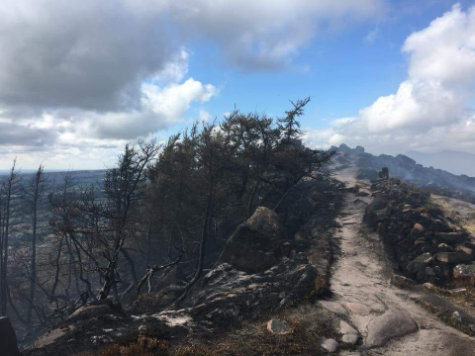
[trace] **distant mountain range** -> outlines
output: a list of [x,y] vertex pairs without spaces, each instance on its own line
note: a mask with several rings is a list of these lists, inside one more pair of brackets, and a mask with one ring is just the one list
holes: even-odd
[[359,146],[353,149],[343,144],[338,147],[331,148],[343,153],[345,155],[350,155],[357,162],[361,178],[376,178],[379,170],[384,167],[388,167],[390,175],[397,178],[420,187],[438,190],[452,196],[457,197],[464,198],[472,201],[475,200],[475,177],[470,177],[466,175],[457,175],[444,170],[431,167],[426,167],[418,163],[413,159],[405,155],[392,156],[383,154],[378,156],[366,153],[363,147]]
[[466,175],[475,177],[475,154],[457,151],[443,151],[436,153],[424,153],[416,151],[410,151],[405,154],[424,166],[442,169],[454,174],[461,175]]

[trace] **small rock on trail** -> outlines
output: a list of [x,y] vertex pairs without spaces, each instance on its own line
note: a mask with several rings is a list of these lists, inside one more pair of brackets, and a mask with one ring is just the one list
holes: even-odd
[[330,339],[325,339],[322,344],[322,348],[331,353],[335,352],[338,348],[338,343],[335,339],[329,338]]

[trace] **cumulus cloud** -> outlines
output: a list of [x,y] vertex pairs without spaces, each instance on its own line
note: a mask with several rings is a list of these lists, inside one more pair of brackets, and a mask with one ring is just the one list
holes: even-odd
[[199,102],[203,103],[208,101],[217,93],[217,89],[211,84],[204,85],[200,82],[191,78],[180,84],[173,83],[163,88],[150,84],[143,84],[142,89],[142,105],[141,110],[131,112],[109,113],[99,115],[90,121],[98,137],[109,138],[126,138],[130,139],[146,135],[152,133],[176,123],[180,122],[189,108],[192,102]]
[[409,149],[434,150],[434,145],[440,149],[458,149],[475,152],[474,129],[474,115],[472,105],[475,99],[475,6],[463,11],[460,5],[454,5],[450,11],[431,22],[428,27],[409,36],[404,43],[402,50],[409,55],[408,78],[400,84],[398,90],[393,94],[381,97],[368,107],[361,109],[357,117],[336,123],[332,129],[321,132],[307,132],[307,142],[315,142],[315,137],[326,138],[326,143],[330,144],[332,140],[339,143],[362,144],[377,152],[403,152]]
[[382,0],[362,0],[340,1],[326,0],[310,2],[305,0],[292,1],[260,0],[249,1],[229,0],[225,1],[197,0],[176,1],[166,0],[145,1],[141,0],[96,1],[90,0],[66,2],[59,0],[8,0],[0,10],[0,103],[47,107],[73,107],[100,110],[114,110],[140,103],[141,82],[160,74],[179,74],[184,70],[180,66],[183,45],[198,35],[221,46],[226,54],[237,64],[245,66],[271,66],[279,64],[295,52],[314,35],[319,25],[344,18],[355,20],[363,19],[373,15],[382,8]]
[[[39,142],[52,142],[55,137],[71,138],[75,140],[81,137],[86,137],[98,139],[133,139],[146,136],[180,122],[193,102],[206,103],[217,93],[217,89],[211,84],[205,85],[193,79],[192,77],[181,83],[171,83],[163,87],[153,84],[143,83],[141,90],[141,103],[139,108],[125,111],[105,112],[71,109],[46,110],[41,116],[27,116],[20,119],[3,119],[4,132],[10,131],[10,136],[0,135],[0,143],[9,144],[14,137],[18,138],[15,143],[29,145],[30,131],[40,133],[45,130],[51,133],[45,137],[38,137]],[[26,131],[21,135],[13,133],[22,130]],[[13,137],[7,141],[6,137]]]
[[141,2],[123,1],[101,1],[87,0],[68,2],[56,0],[15,0],[4,3],[0,10],[0,101],[4,104],[21,104],[45,107],[77,107],[104,110],[132,104],[138,96],[142,80],[154,74],[165,66],[181,50],[167,38],[167,30],[162,19],[163,5],[157,2],[145,9]]
[[48,145],[50,142],[54,142],[58,136],[56,132],[49,130],[35,127],[31,125],[20,125],[10,122],[0,122],[0,142],[5,145],[24,145],[26,144],[37,149],[42,146]]
[[[105,139],[115,146],[124,140],[153,135],[156,131],[183,120],[187,110],[195,104],[205,103],[217,94],[216,86],[188,77],[188,49],[199,40],[216,45],[226,62],[245,70],[273,70],[284,67],[319,31],[373,18],[384,10],[385,0],[324,0],[318,1],[296,0],[218,0],[130,0],[104,1],[86,0],[65,2],[60,0],[6,0],[0,8],[0,119],[3,133],[0,137],[0,145],[5,150],[33,145],[50,145],[52,152],[61,152],[57,147],[65,147],[65,152],[76,152],[81,142],[89,147],[101,147]],[[77,143],[75,150],[66,146],[69,141]],[[209,117],[200,107],[202,120]]]

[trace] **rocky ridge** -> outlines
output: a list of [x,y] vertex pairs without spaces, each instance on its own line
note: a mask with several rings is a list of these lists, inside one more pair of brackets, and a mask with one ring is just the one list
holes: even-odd
[[[337,180],[304,181],[289,194],[284,203],[275,211],[262,207],[234,230],[216,264],[190,290],[186,298],[177,306],[169,305],[183,289],[172,284],[160,291],[142,295],[132,308],[127,309],[111,303],[84,306],[39,339],[33,347],[25,351],[24,355],[59,355],[82,354],[127,355],[145,351],[152,355],[306,355],[327,354],[352,355],[470,355],[475,346],[473,338],[449,326],[426,309],[431,306],[441,306],[436,294],[415,283],[428,280],[411,274],[408,265],[418,258],[417,263],[427,261],[421,255],[429,252],[430,262],[445,265],[441,279],[432,281],[442,285],[451,281],[456,264],[446,254],[434,259],[432,251],[422,251],[423,244],[416,244],[421,250],[402,261],[401,257],[413,253],[415,240],[424,238],[424,245],[440,247],[433,240],[441,237],[447,246],[456,248],[462,242],[464,247],[469,248],[467,234],[435,210],[419,209],[427,204],[423,194],[397,183],[397,190],[405,192],[401,196],[412,204],[406,212],[403,204],[390,205],[401,210],[401,246],[392,251],[385,236],[384,224],[397,224],[391,218],[387,204],[392,201],[366,180],[357,179],[357,169],[350,160],[335,166]],[[448,301],[443,311],[459,324],[469,325],[472,315],[456,309]],[[393,266],[403,266],[411,279],[393,274]],[[460,233],[453,244],[449,241],[455,233]]]

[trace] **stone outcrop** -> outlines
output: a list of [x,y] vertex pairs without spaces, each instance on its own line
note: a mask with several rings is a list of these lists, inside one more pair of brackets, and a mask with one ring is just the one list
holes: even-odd
[[185,309],[187,313],[204,325],[210,327],[223,329],[238,324],[243,320],[257,318],[265,313],[277,311],[296,304],[312,296],[316,291],[317,274],[315,268],[309,264],[304,254],[298,254],[290,258],[285,258],[278,264],[264,271],[252,274],[241,271],[226,263],[221,264],[207,274],[191,292],[187,300]]
[[281,258],[288,255],[290,251],[290,243],[287,238],[279,217],[274,211],[265,207],[258,207],[250,218],[239,226],[228,240],[219,259],[218,263],[228,263],[238,269],[247,272],[255,272],[262,271],[278,263]]
[[454,276],[453,271],[455,266],[461,264],[470,264],[475,258],[472,239],[469,234],[448,217],[444,215],[440,208],[431,202],[429,194],[409,185],[404,184],[395,179],[379,180],[373,184],[374,200],[366,209],[365,216],[365,222],[371,227],[378,232],[383,241],[386,252],[393,261],[396,271],[416,280],[421,283],[428,282],[442,284],[452,281]]

